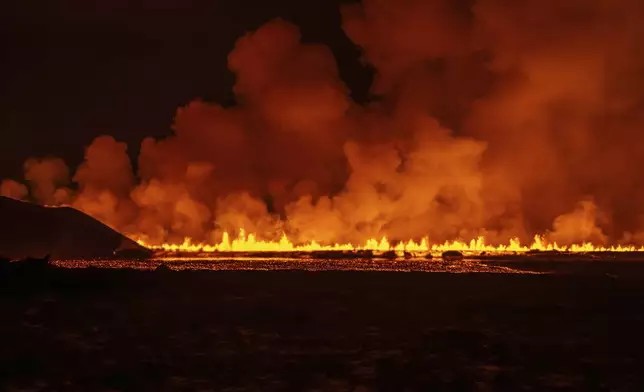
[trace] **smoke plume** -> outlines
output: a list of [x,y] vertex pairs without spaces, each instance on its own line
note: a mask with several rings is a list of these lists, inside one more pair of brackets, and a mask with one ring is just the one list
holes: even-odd
[[3,180],[0,184],[0,196],[8,197],[19,200],[23,200],[27,198],[28,194],[28,190],[26,186],[20,183],[13,180]]
[[68,195],[64,186],[69,183],[69,170],[63,159],[55,158],[35,159],[33,158],[26,161],[24,166],[25,178],[30,184],[32,197],[38,202],[44,204],[60,204],[66,202]]
[[[470,0],[366,0],[341,7],[342,28],[375,72],[371,101],[362,105],[351,100],[347,85],[342,81],[332,52],[323,44],[302,43],[298,26],[275,19],[238,39],[227,61],[236,78],[234,90],[238,105],[231,107],[196,100],[177,110],[170,138],[143,140],[138,156],[138,173],[133,172],[126,145],[108,136],[99,137],[86,149],[85,160],[69,181],[69,169],[60,159],[30,159],[24,166],[32,200],[46,204],[71,204],[123,232],[154,242],[218,241],[224,231],[235,233],[240,227],[265,239],[277,239],[285,232],[293,241],[358,242],[383,235],[400,240],[429,236],[432,241],[468,239],[484,234],[488,242],[505,242],[512,237],[529,240],[538,232],[561,244],[588,241],[600,244],[644,240],[644,211],[639,202],[644,196],[644,183],[637,181],[644,156],[644,3],[636,0]],[[13,181],[4,181],[1,194],[26,199],[26,188]]]

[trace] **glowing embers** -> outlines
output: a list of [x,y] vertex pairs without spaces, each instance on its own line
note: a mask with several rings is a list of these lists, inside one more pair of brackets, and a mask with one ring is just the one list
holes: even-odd
[[339,244],[323,245],[315,241],[305,244],[295,245],[284,234],[279,241],[272,241],[258,240],[254,233],[248,234],[241,228],[236,238],[231,240],[227,232],[223,234],[221,242],[216,244],[193,243],[190,238],[184,239],[183,243],[154,245],[140,238],[136,239],[139,244],[148,248],[168,252],[186,252],[203,253],[226,252],[307,252],[330,251],[366,251],[381,252],[394,251],[399,254],[406,252],[417,254],[422,253],[439,253],[450,250],[455,250],[468,254],[479,254],[483,252],[491,254],[507,254],[524,253],[532,251],[550,251],[579,253],[598,252],[637,252],[644,251],[644,247],[638,247],[630,245],[622,245],[607,247],[594,245],[590,243],[576,244],[568,246],[561,246],[556,243],[547,243],[543,236],[536,235],[531,245],[522,245],[518,239],[511,239],[508,244],[492,245],[486,244],[484,237],[479,237],[468,242],[458,240],[445,242],[441,244],[431,244],[427,237],[418,242],[412,240],[391,244],[387,238],[367,240],[364,244]]

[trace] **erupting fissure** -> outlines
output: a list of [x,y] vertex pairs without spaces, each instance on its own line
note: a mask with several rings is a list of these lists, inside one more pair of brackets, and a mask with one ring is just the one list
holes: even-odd
[[[335,48],[302,33],[297,25],[282,19],[270,20],[239,37],[225,59],[234,78],[232,106],[197,99],[183,104],[177,111],[170,130],[133,145],[138,136],[122,141],[107,135],[97,136],[86,149],[83,163],[71,168],[63,159],[46,155],[26,159],[22,180],[8,179],[0,182],[0,195],[46,205],[69,205],[149,247],[169,251],[209,252],[358,250],[424,252],[523,253],[533,250],[572,252],[644,250],[644,183],[640,169],[644,164],[644,28],[644,2],[640,0],[587,1],[423,0],[362,0],[340,6],[341,28],[370,72],[353,76],[353,58],[335,59]],[[148,111],[147,102],[134,109]]]
[[595,245],[591,243],[584,243],[565,246],[546,242],[543,236],[536,234],[531,245],[524,245],[517,239],[511,239],[508,244],[493,245],[485,243],[485,238],[481,236],[468,242],[459,240],[447,241],[441,244],[431,244],[428,238],[424,238],[418,242],[411,240],[392,243],[384,236],[380,240],[370,239],[360,245],[346,243],[342,244],[338,243],[323,245],[315,241],[304,244],[293,244],[284,233],[279,241],[271,241],[259,240],[254,233],[246,234],[245,229],[240,229],[238,237],[231,240],[228,233],[224,233],[221,241],[217,244],[193,243],[190,238],[185,238],[183,242],[179,244],[164,243],[159,245],[153,245],[140,238],[135,240],[141,245],[154,250],[170,252],[202,252],[206,253],[223,252],[305,252],[328,251],[354,251],[367,250],[377,252],[394,251],[398,253],[408,252],[413,253],[437,253],[454,250],[467,254],[479,253],[502,254],[525,253],[531,251],[552,251],[578,253],[597,252],[644,252],[644,246],[638,247],[631,245],[620,245],[607,247]]

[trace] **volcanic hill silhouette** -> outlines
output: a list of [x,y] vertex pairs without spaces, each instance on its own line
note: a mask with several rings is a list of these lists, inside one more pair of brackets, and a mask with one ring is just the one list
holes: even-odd
[[54,259],[86,259],[115,257],[120,253],[126,253],[140,257],[150,256],[150,251],[95,219],[78,210],[67,207],[53,208],[41,206],[5,197],[0,197],[0,255],[14,259],[30,257],[41,257],[49,254]]

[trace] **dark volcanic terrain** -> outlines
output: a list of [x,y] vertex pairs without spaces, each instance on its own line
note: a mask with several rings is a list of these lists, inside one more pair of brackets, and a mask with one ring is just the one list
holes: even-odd
[[151,271],[88,269],[63,269],[4,278],[0,283],[0,306],[3,320],[0,324],[0,390],[103,390],[162,391],[166,390],[293,391],[644,391],[644,280],[633,264],[627,278],[603,273],[550,275],[347,272]]
[[66,207],[56,208],[49,208],[0,196],[0,257],[15,259],[30,257],[41,257],[48,254],[55,259],[86,258],[84,259],[113,257],[120,251],[125,251],[142,257],[151,254],[148,250],[93,218],[76,209]]

